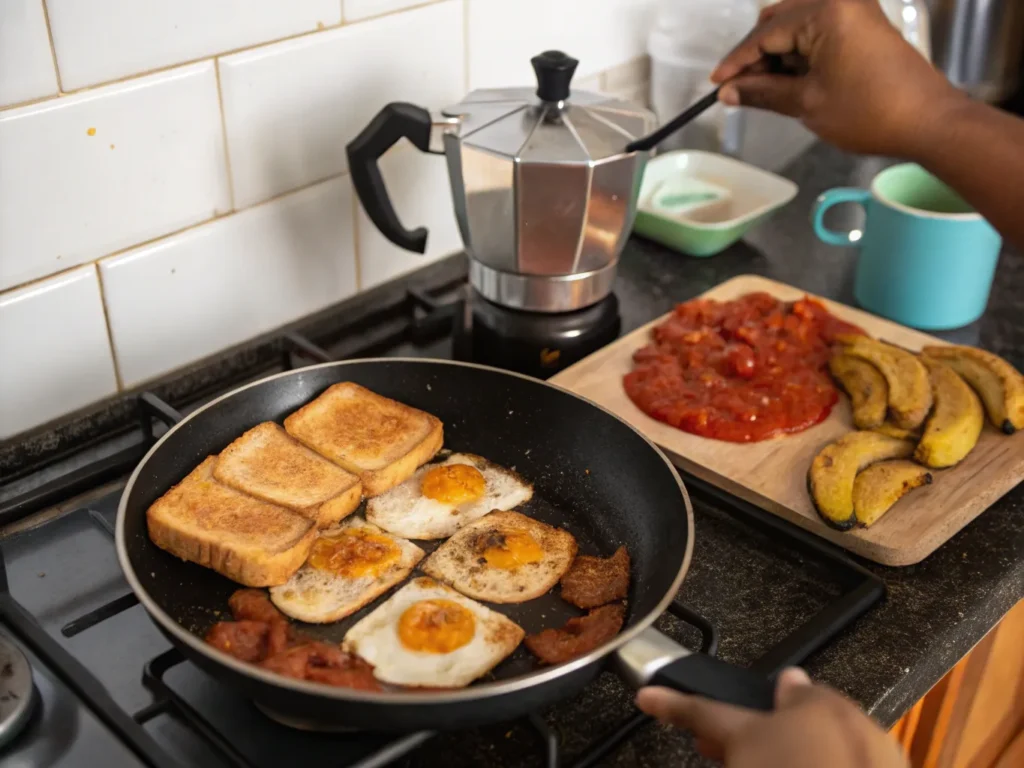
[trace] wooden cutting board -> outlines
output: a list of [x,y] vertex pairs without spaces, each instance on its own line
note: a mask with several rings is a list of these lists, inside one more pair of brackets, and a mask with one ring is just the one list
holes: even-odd
[[[633,424],[663,449],[677,466],[855,553],[882,564],[896,566],[910,565],[924,559],[1024,478],[1024,431],[1007,437],[987,424],[975,449],[955,468],[933,472],[934,482],[903,497],[874,527],[842,533],[825,526],[815,511],[807,491],[806,475],[813,456],[825,445],[854,429],[848,399],[843,395],[827,421],[800,433],[753,444],[736,444],[704,438],[674,428],[645,416],[625,395],[621,378],[632,369],[632,354],[647,343],[651,327],[665,320],[661,317],[556,375],[551,381],[595,401]],[[925,345],[944,344],[941,340],[841,304],[818,297],[832,313],[863,328],[869,335],[915,351]],[[763,291],[783,300],[796,300],[807,294],[799,289],[756,276],[739,276],[708,291],[703,297],[725,301],[756,291]]]

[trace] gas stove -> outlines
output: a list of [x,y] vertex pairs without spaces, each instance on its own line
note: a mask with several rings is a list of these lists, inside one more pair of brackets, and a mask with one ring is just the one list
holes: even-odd
[[[623,702],[621,720],[595,728],[586,715],[609,686],[600,680],[576,699],[519,721],[469,731],[392,733],[315,733],[274,723],[243,697],[183,659],[148,618],[123,579],[113,550],[113,523],[123,479],[157,437],[184,413],[243,383],[283,369],[351,357],[392,356],[480,359],[539,375],[550,374],[583,355],[588,345],[618,334],[618,308],[609,301],[585,318],[569,318],[555,329],[530,326],[531,317],[509,319],[483,309],[467,284],[459,260],[426,270],[417,281],[389,287],[163,381],[17,443],[0,446],[0,598],[0,760],[5,766],[194,765],[263,767],[295,763],[336,766],[431,765],[593,765],[613,755],[632,739],[641,738],[651,722]],[[723,510],[740,534],[769,537],[796,554],[796,565],[829,585],[815,613],[759,657],[753,666],[768,675],[819,650],[882,596],[885,588],[876,577],[821,541],[694,478],[685,478],[696,506]],[[657,626],[687,646],[715,654],[719,636],[710,622],[677,601]],[[485,323],[490,344],[474,343],[474,325]],[[586,346],[571,345],[580,336],[589,337]],[[556,348],[558,333],[570,344]]]

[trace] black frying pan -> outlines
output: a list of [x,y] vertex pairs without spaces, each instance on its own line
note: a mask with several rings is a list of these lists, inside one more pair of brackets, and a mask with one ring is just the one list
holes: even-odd
[[[689,499],[677,472],[658,449],[631,426],[596,405],[548,383],[494,369],[443,361],[382,359],[332,363],[273,376],[227,394],[189,415],[158,441],[135,470],[122,496],[116,526],[117,552],[128,582],[157,625],[184,654],[206,671],[243,691],[267,712],[285,722],[308,727],[418,730],[460,727],[511,719],[575,693],[596,676],[607,658],[614,658],[630,683],[666,685],[757,708],[771,708],[772,684],[748,671],[688,651],[649,627],[674,597],[689,566],[693,543],[693,517]],[[475,453],[515,470],[535,485],[534,498],[522,508],[525,513],[568,529],[578,538],[581,552],[606,556],[625,543],[633,560],[626,624],[619,636],[585,656],[560,666],[539,669],[523,646],[483,681],[455,692],[362,692],[280,677],[235,659],[203,642],[202,636],[227,608],[228,597],[239,586],[210,570],[179,560],[150,543],[146,525],[146,508],[207,456],[219,452],[247,429],[267,420],[279,421],[339,381],[351,381],[435,415],[444,422],[446,449]],[[551,595],[520,605],[496,607],[530,632],[561,624],[577,611],[561,601],[555,588]],[[347,629],[379,603],[333,625],[302,627],[322,639],[339,643]]]

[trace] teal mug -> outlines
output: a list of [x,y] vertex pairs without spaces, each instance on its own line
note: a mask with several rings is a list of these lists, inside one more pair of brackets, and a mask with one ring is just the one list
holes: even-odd
[[[1001,247],[1001,238],[992,226],[947,186],[916,164],[904,164],[888,168],[873,179],[870,190],[847,188],[832,189],[818,198],[812,215],[815,232],[825,244],[860,247],[854,282],[854,298],[864,309],[908,326],[928,330],[944,330],[962,327],[976,321],[985,311]],[[867,215],[864,230],[841,233],[825,228],[824,215],[829,208],[844,201],[862,205]]]

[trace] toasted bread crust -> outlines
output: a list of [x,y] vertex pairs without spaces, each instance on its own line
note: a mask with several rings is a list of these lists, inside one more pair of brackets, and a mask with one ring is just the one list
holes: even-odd
[[364,494],[368,497],[377,496],[400,484],[412,476],[418,468],[434,457],[443,445],[443,427],[441,421],[430,415],[431,430],[424,439],[402,458],[381,470],[364,472],[360,474]]
[[223,484],[267,502],[292,509],[315,521],[320,529],[332,525],[354,511],[360,503],[362,491],[358,477],[350,473],[288,436],[283,428],[272,422],[264,422],[249,430],[223,450],[217,460],[213,470],[214,478]]
[[359,477],[365,496],[378,495],[409,478],[418,467],[434,456],[443,443],[443,425],[435,416],[376,394],[354,383],[343,382],[332,386],[317,398],[286,418],[284,424],[287,433],[314,451]]
[[209,457],[180,483],[169,490],[146,511],[149,536],[157,546],[181,558],[212,569],[236,582],[253,587],[270,586],[284,583],[304,563],[317,534],[314,523],[293,511],[255,499],[216,482],[212,474],[217,457]]

